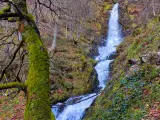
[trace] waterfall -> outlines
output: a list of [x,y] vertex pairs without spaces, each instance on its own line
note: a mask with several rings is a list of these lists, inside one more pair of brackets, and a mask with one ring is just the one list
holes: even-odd
[[[106,82],[108,78],[109,72],[109,66],[110,64],[113,60],[110,56],[114,54],[116,51],[116,46],[119,45],[122,40],[121,30],[121,26],[120,26],[118,21],[119,19],[118,4],[119,3],[115,4],[111,12],[110,18],[109,21],[108,37],[107,38],[105,41],[105,45],[98,48],[99,54],[95,59],[99,62],[98,63],[95,67],[95,69],[98,75],[99,87],[100,89],[101,87],[101,91],[105,88]],[[54,106],[53,106],[52,110],[55,116],[56,116],[56,120],[81,120],[83,117],[85,113],[85,110],[90,107],[93,102],[99,94],[95,93],[90,93],[92,94],[83,95],[69,98],[65,103],[58,103]]]
[[102,91],[105,87],[107,78],[108,78],[109,71],[109,67],[110,63],[114,60],[109,59],[111,55],[113,55],[116,51],[116,46],[119,45],[122,40],[121,30],[121,26],[119,24],[119,15],[118,8],[118,4],[119,3],[115,4],[111,12],[110,18],[109,21],[109,25],[108,34],[107,38],[105,42],[105,46],[101,47],[98,48],[99,52],[99,56],[95,57],[97,58],[95,59],[99,61],[95,68],[95,69],[97,72],[98,73],[99,87],[102,87]]

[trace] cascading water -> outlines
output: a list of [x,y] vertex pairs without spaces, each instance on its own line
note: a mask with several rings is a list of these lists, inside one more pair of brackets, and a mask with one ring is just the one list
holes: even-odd
[[[95,59],[99,62],[98,63],[95,67],[95,69],[98,75],[99,86],[101,89],[102,90],[104,89],[106,84],[106,80],[108,79],[109,71],[109,67],[110,63],[114,60],[110,57],[116,52],[116,46],[119,45],[122,40],[121,29],[121,28],[118,21],[119,19],[118,4],[119,3],[115,4],[111,12],[109,23],[108,37],[107,38],[105,42],[105,46],[102,46],[98,48],[99,52],[99,57],[98,55]],[[56,116],[56,120],[81,120],[83,117],[85,113],[85,110],[90,107],[90,106],[99,94],[95,93],[91,93],[93,94],[89,94],[76,97],[72,97],[68,99],[65,103],[58,103],[54,106],[53,106],[52,110],[55,116]]]

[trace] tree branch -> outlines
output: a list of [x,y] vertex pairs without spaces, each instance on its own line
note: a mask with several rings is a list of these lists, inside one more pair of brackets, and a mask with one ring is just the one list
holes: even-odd
[[0,15],[0,19],[11,17],[19,17],[21,15],[17,13],[7,12],[6,12],[1,14]]
[[3,69],[1,74],[0,81],[1,81],[6,71],[10,65],[11,65],[15,58],[18,52],[23,45],[24,40],[23,42],[22,40],[18,47],[15,51],[11,60],[7,66]]
[[1,38],[0,39],[0,40],[4,40],[2,39],[7,38],[11,36],[15,33],[16,30],[14,30],[8,35],[6,35]]
[[25,88],[25,84],[24,83],[14,82],[10,82],[12,83],[0,84],[0,90],[8,89],[15,88],[20,88],[24,89]]

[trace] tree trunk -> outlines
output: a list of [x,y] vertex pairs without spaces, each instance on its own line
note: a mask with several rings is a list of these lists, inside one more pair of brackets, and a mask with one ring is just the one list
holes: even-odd
[[56,47],[57,34],[57,31],[58,27],[57,23],[55,23],[54,28],[54,32],[52,46],[47,50],[51,52],[51,51],[55,51]]
[[49,95],[50,90],[49,73],[49,58],[46,49],[45,49],[41,40],[37,34],[31,26],[27,26],[24,31],[23,34],[23,38],[25,41],[29,55],[29,71],[28,78],[26,82],[27,90],[27,100],[25,112],[25,120],[51,120],[51,111]]
[[[46,50],[40,37],[40,35],[36,25],[34,22],[34,20],[26,20],[22,18],[19,20],[24,20],[25,25],[23,30],[21,30],[22,34],[22,39],[23,39],[26,46],[28,52],[29,64],[29,69],[28,78],[25,83],[25,84],[27,91],[27,98],[25,112],[24,119],[27,120],[53,120],[55,119],[53,114],[51,111],[50,97],[49,96],[50,90],[49,71],[49,59],[48,54]],[[20,9],[22,13],[28,14],[26,0],[14,0],[15,5]]]
[[156,16],[156,13],[155,8],[156,10],[155,5],[155,0],[153,2],[153,15]]
[[[7,84],[4,86],[0,86],[0,87],[4,89],[7,87],[11,88],[14,87],[21,87],[25,86],[27,94],[26,106],[25,111],[24,120],[53,120],[55,119],[53,114],[51,111],[51,106],[49,92],[50,94],[50,90],[49,71],[49,59],[47,50],[46,50],[40,37],[39,31],[36,25],[34,20],[30,19],[32,18],[27,19],[24,17],[20,17],[18,23],[19,21],[19,39],[24,41],[25,44],[28,52],[29,64],[29,69],[28,78],[25,83],[26,84],[16,84],[18,83]],[[14,4],[16,5],[15,10],[17,13],[22,14],[28,15],[27,5],[26,0],[13,0]],[[22,23],[20,22],[23,21]]]

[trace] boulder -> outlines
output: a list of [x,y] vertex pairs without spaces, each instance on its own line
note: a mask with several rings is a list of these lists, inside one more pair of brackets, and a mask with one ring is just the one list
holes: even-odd
[[159,56],[160,57],[159,55],[160,53],[158,52],[159,53],[155,52],[150,52],[150,53],[140,56],[141,62],[142,63],[155,64],[157,64],[159,60]]

